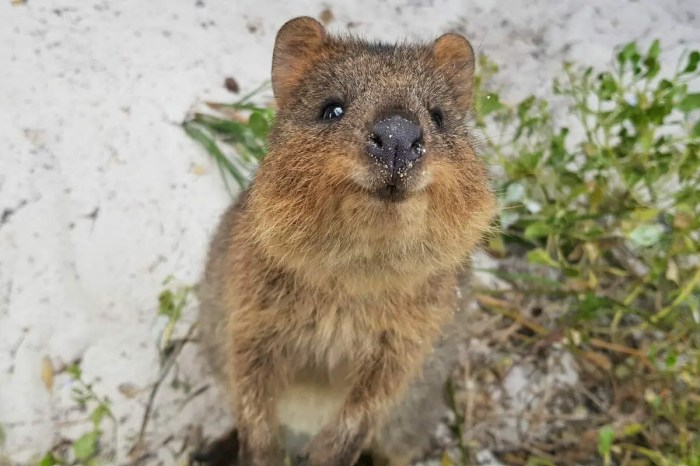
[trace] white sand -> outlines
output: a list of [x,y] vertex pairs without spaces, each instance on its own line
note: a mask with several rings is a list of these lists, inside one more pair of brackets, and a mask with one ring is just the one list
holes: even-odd
[[[318,15],[326,5],[318,1],[128,0],[31,0],[21,7],[0,1],[0,338],[0,424],[7,438],[0,451],[15,464],[27,464],[63,436],[71,438],[90,427],[69,397],[71,382],[66,375],[58,375],[50,392],[41,381],[42,360],[48,356],[55,368],[81,357],[86,380],[95,382],[95,391],[108,396],[119,423],[119,462],[123,463],[141,419],[148,392],[158,373],[156,299],[165,277],[172,274],[185,283],[194,283],[201,271],[208,238],[229,198],[209,156],[178,127],[193,102],[204,98],[233,99],[222,87],[225,76],[234,76],[245,92],[268,78],[273,39],[277,28],[287,19],[299,14]],[[410,0],[378,3],[364,0],[333,2],[333,29],[344,30],[350,21],[366,35],[391,40],[404,37],[429,38],[450,30],[466,33],[476,47],[502,66],[498,81],[510,98],[547,93],[563,59],[598,65],[607,64],[614,46],[636,38],[647,45],[654,36],[662,39],[663,55],[672,62],[684,47],[700,47],[700,3],[695,0],[579,0],[503,2],[484,0]],[[187,427],[207,421],[206,432],[220,431],[227,424],[214,388],[179,410],[184,393],[164,385],[147,438],[162,464],[173,464]],[[196,389],[210,382],[199,378],[194,347],[184,354],[180,372]],[[124,383],[141,391],[130,399],[117,389]],[[184,320],[193,321],[197,311],[192,306]],[[160,446],[172,434],[175,439]]]

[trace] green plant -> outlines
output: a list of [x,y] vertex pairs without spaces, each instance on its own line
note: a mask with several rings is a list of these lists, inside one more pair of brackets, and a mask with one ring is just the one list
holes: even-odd
[[174,338],[175,327],[180,322],[192,291],[192,287],[180,284],[174,284],[174,278],[169,276],[163,282],[164,288],[158,296],[158,302],[157,315],[167,319],[164,328],[159,337],[158,346],[160,365],[158,377],[150,391],[137,437],[130,451],[130,456],[135,462],[146,456],[146,434],[149,422],[152,416],[156,397],[161,386],[174,368],[176,373],[172,383],[173,388],[183,388],[185,392],[189,392],[190,388],[189,384],[180,380],[179,375],[178,358],[186,344],[190,342],[196,328],[196,324],[191,324],[185,335],[179,338]]
[[[518,290],[566,305],[568,311],[559,317],[559,324],[575,353],[605,348],[613,364],[616,383],[639,383],[649,391],[648,424],[637,436],[641,445],[627,445],[618,450],[648,457],[643,451],[657,451],[657,464],[692,464],[696,462],[700,433],[700,317],[700,94],[690,92],[688,83],[698,82],[700,55],[697,51],[682,55],[676,70],[662,78],[659,41],[654,41],[644,54],[634,42],[620,49],[611,71],[596,72],[565,63],[564,78],[554,82],[554,94],[567,101],[570,117],[557,125],[548,101],[531,96],[513,106],[501,102],[498,93],[483,90],[483,75],[476,85],[481,88],[476,123],[485,133],[486,156],[503,171],[497,182],[502,196],[501,224],[504,236],[493,244],[500,254],[521,255],[548,275],[548,280],[515,280]],[[608,429],[601,430],[600,453],[610,464],[613,438]],[[492,74],[498,69],[487,61],[482,68]]]
[[[258,106],[252,103],[251,99],[267,88],[269,84],[265,83],[233,104],[213,103],[209,102],[205,105],[214,113],[195,113],[182,124],[188,135],[201,144],[215,160],[230,191],[229,178],[233,178],[241,190],[248,185],[249,177],[256,164],[262,160],[267,150],[267,141],[270,128],[274,120],[274,112],[269,108]],[[222,144],[232,146],[235,151],[236,156],[226,156],[227,150]]]
[[610,465],[611,461],[611,450],[614,439],[614,430],[609,426],[605,426],[600,429],[599,433],[598,450],[599,454],[603,457],[604,463],[606,466]]
[[64,370],[73,381],[72,397],[81,411],[89,411],[90,430],[74,440],[63,442],[46,454],[39,462],[39,466],[68,465],[79,465],[92,466],[100,464],[100,459],[110,456],[100,447],[104,434],[103,420],[108,419],[112,422],[114,447],[116,451],[116,437],[117,421],[111,411],[109,399],[100,396],[93,390],[93,384],[85,382],[79,363],[73,363]]
[[[512,107],[501,104],[497,94],[486,94],[490,103],[481,106],[479,124],[485,128],[485,117],[500,127],[500,136],[486,139],[492,159],[506,170],[499,187],[504,193],[501,223],[508,240],[519,242],[527,248],[532,261],[560,269],[568,280],[565,288],[578,294],[580,307],[576,317],[585,318],[590,310],[604,308],[614,316],[620,309],[657,325],[676,308],[698,312],[698,301],[690,295],[700,279],[700,270],[696,263],[699,239],[695,235],[700,225],[700,163],[698,152],[700,145],[700,126],[697,122],[700,94],[689,94],[687,82],[698,77],[698,52],[689,53],[687,64],[668,79],[656,79],[659,72],[659,43],[655,40],[645,57],[639,54],[634,44],[627,45],[619,54],[613,71],[594,74],[591,67],[579,72],[570,63],[565,66],[566,80],[555,82],[554,93],[568,98],[575,120],[570,123],[585,135],[582,141],[573,142],[568,139],[571,127],[556,127],[546,101],[530,97]],[[625,284],[614,293],[597,293],[607,281]]]
[[[172,338],[175,327],[182,317],[182,313],[188,301],[189,296],[192,290],[190,286],[180,285],[173,289],[169,288],[165,288],[158,297],[158,315],[167,318],[167,322],[165,327],[161,334],[161,340],[159,344],[159,348],[161,355],[161,362],[171,353],[173,343]],[[173,281],[172,277],[167,277],[163,284],[165,286],[170,285]]]

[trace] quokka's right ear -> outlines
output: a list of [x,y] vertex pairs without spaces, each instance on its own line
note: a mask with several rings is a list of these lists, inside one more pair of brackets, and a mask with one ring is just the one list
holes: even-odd
[[459,34],[447,33],[438,38],[433,45],[433,52],[435,63],[444,75],[450,80],[456,93],[458,107],[463,110],[467,110],[471,108],[472,104],[472,90],[474,78],[475,64],[475,58],[473,49],[468,40]]
[[282,26],[276,37],[272,63],[272,87],[278,107],[284,106],[296,86],[311,64],[316,52],[326,38],[326,30],[319,22],[310,17],[299,17],[289,21]]

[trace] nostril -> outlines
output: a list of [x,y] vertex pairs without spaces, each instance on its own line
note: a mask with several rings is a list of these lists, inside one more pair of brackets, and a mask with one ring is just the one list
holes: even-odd
[[378,147],[382,148],[382,142],[381,137],[375,134],[371,134],[369,138],[370,142],[371,142]]
[[422,156],[424,154],[425,150],[422,139],[417,139],[411,146],[411,151],[415,153],[418,157]]

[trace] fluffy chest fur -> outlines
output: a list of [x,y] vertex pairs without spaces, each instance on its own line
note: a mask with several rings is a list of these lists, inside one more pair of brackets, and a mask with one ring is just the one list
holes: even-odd
[[342,383],[338,380],[297,376],[280,394],[276,403],[276,407],[279,424],[279,434],[285,450],[293,456],[301,452],[310,439],[326,425],[335,419],[350,391],[348,383]]
[[408,293],[399,288],[383,293],[356,296],[347,294],[342,286],[328,290],[321,290],[309,284],[293,273],[265,270],[256,274],[254,268],[248,268],[248,277],[241,290],[235,285],[225,290],[231,301],[233,311],[229,317],[229,327],[234,334],[233,345],[238,341],[247,344],[252,334],[260,343],[260,350],[266,352],[283,353],[292,371],[305,370],[312,366],[329,372],[341,364],[371,356],[388,335],[428,347],[454,308],[456,273],[444,273],[430,278]]
[[357,296],[348,294],[340,287],[334,290],[319,290],[293,273],[258,269],[249,266],[244,290],[235,285],[225,290],[233,301],[228,326],[231,333],[229,353],[249,352],[251,356],[266,355],[273,360],[283,361],[283,367],[278,368],[286,382],[280,389],[275,403],[282,438],[288,451],[295,452],[321,428],[337,416],[359,371],[389,346],[397,354],[410,354],[408,347],[421,347],[420,354],[427,353],[455,307],[455,272],[432,277],[408,293],[398,288],[390,292]]
[[[426,354],[432,346],[440,328],[449,317],[454,306],[451,292],[439,296],[428,294],[399,299],[387,299],[384,306],[376,307],[376,300],[371,303],[326,302],[327,306],[313,317],[313,324],[299,318],[299,323],[307,322],[290,335],[286,343],[290,345],[287,355],[293,360],[293,368],[288,375],[289,383],[282,389],[276,401],[276,407],[280,430],[280,438],[286,451],[293,455],[302,451],[305,445],[325,426],[335,422],[363,365],[372,364],[374,360],[373,356],[380,353],[385,345],[393,345],[396,352],[402,354],[410,354],[402,348],[407,345],[423,347],[421,353]],[[294,315],[307,315],[300,308]]]

